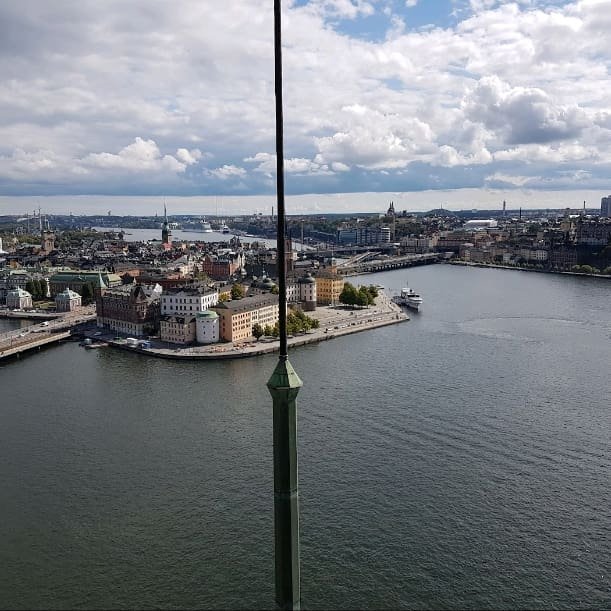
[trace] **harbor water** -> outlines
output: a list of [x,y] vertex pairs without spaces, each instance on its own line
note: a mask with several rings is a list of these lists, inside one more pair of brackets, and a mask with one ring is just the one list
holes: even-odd
[[[408,283],[425,298],[422,310],[403,323],[296,349],[289,356],[304,385],[298,396],[302,606],[309,609],[608,608],[611,597],[611,381],[611,283],[600,279],[443,265],[434,265],[350,279],[353,283],[382,284],[392,293]],[[5,608],[269,608],[274,606],[272,445],[271,398],[265,386],[277,360],[274,355],[229,362],[174,362],[105,348],[86,352],[75,343],[67,343],[0,365],[0,484],[3,490],[0,529],[0,605]]]

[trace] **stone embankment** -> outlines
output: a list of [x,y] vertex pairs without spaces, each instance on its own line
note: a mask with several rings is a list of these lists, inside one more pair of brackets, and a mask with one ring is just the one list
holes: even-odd
[[[319,328],[300,335],[289,337],[288,342],[289,348],[325,341],[350,334],[407,321],[409,317],[400,307],[393,303],[387,295],[380,293],[373,307],[353,310],[338,306],[320,307],[314,312],[308,314],[319,321]],[[125,338],[117,339],[111,334],[101,334],[98,330],[85,333],[94,340],[106,343],[110,346],[149,356],[170,359],[205,360],[236,359],[250,357],[279,351],[279,341],[255,341],[181,347],[173,347],[154,338],[150,340],[150,347],[145,348],[129,346]]]

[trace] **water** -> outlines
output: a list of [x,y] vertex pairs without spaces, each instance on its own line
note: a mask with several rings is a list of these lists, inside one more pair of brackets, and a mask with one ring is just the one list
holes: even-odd
[[32,320],[20,318],[0,318],[0,334],[8,332],[23,327],[27,327],[33,324]]
[[[234,237],[234,233],[225,234],[221,232],[215,231],[208,233],[199,232],[184,230],[171,230],[173,241],[210,242],[228,242]],[[161,240],[161,229],[142,229],[135,228],[131,229],[123,229],[125,241],[130,242],[156,240]],[[249,243],[256,242],[260,244],[264,244],[267,248],[276,248],[276,240],[252,236],[239,236],[241,243]],[[106,231],[120,231],[120,228],[93,227],[100,233]]]
[[[611,599],[611,510],[609,382],[611,334],[610,283],[593,279],[437,265],[364,277],[363,281],[397,290],[407,282],[425,297],[423,311],[406,323],[294,350],[290,359],[305,384],[298,397],[301,520],[302,598],[304,608],[607,608]],[[273,606],[273,531],[271,399],[264,385],[276,363],[275,355],[235,362],[179,363],[105,349],[88,352],[69,342],[0,367],[0,484],[3,490],[0,529],[0,604],[13,608],[268,608]]]

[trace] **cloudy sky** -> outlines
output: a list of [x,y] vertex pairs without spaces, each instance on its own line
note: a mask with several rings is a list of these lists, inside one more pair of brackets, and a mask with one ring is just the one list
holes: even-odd
[[[611,0],[548,1],[534,0],[284,0],[283,11],[286,189],[291,195],[479,189],[482,193],[556,191],[607,195],[611,190]],[[252,0],[23,0],[0,3],[0,196],[49,195],[220,196],[226,199],[274,194],[273,1]]]

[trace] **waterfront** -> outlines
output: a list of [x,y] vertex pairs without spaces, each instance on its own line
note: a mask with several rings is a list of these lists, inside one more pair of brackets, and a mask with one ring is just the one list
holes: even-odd
[[[185,230],[172,230],[172,240],[176,242],[184,241],[189,242],[228,242],[233,238],[235,234],[230,232],[226,234],[218,231],[208,233]],[[117,232],[124,231],[124,241],[130,242],[156,240],[161,241],[161,227],[158,229],[140,229],[136,228],[126,229],[102,227],[92,227],[100,233],[111,231]],[[253,236],[238,236],[242,243],[255,243],[263,244],[268,248],[276,248],[276,239],[272,239]]]
[[[361,281],[399,290],[407,280],[425,299],[423,310],[408,322],[294,350],[290,358],[305,385],[298,396],[299,414],[303,607],[308,608],[525,608],[604,607],[610,599],[611,496],[609,442],[611,424],[608,407],[611,335],[610,284],[606,280],[436,265],[362,277]],[[113,350],[87,351],[69,343],[0,366],[0,438],[3,492],[0,603],[13,608],[116,608],[147,607],[202,608],[266,608],[273,605],[271,403],[265,384],[277,360],[274,355],[236,362],[176,363]]]

